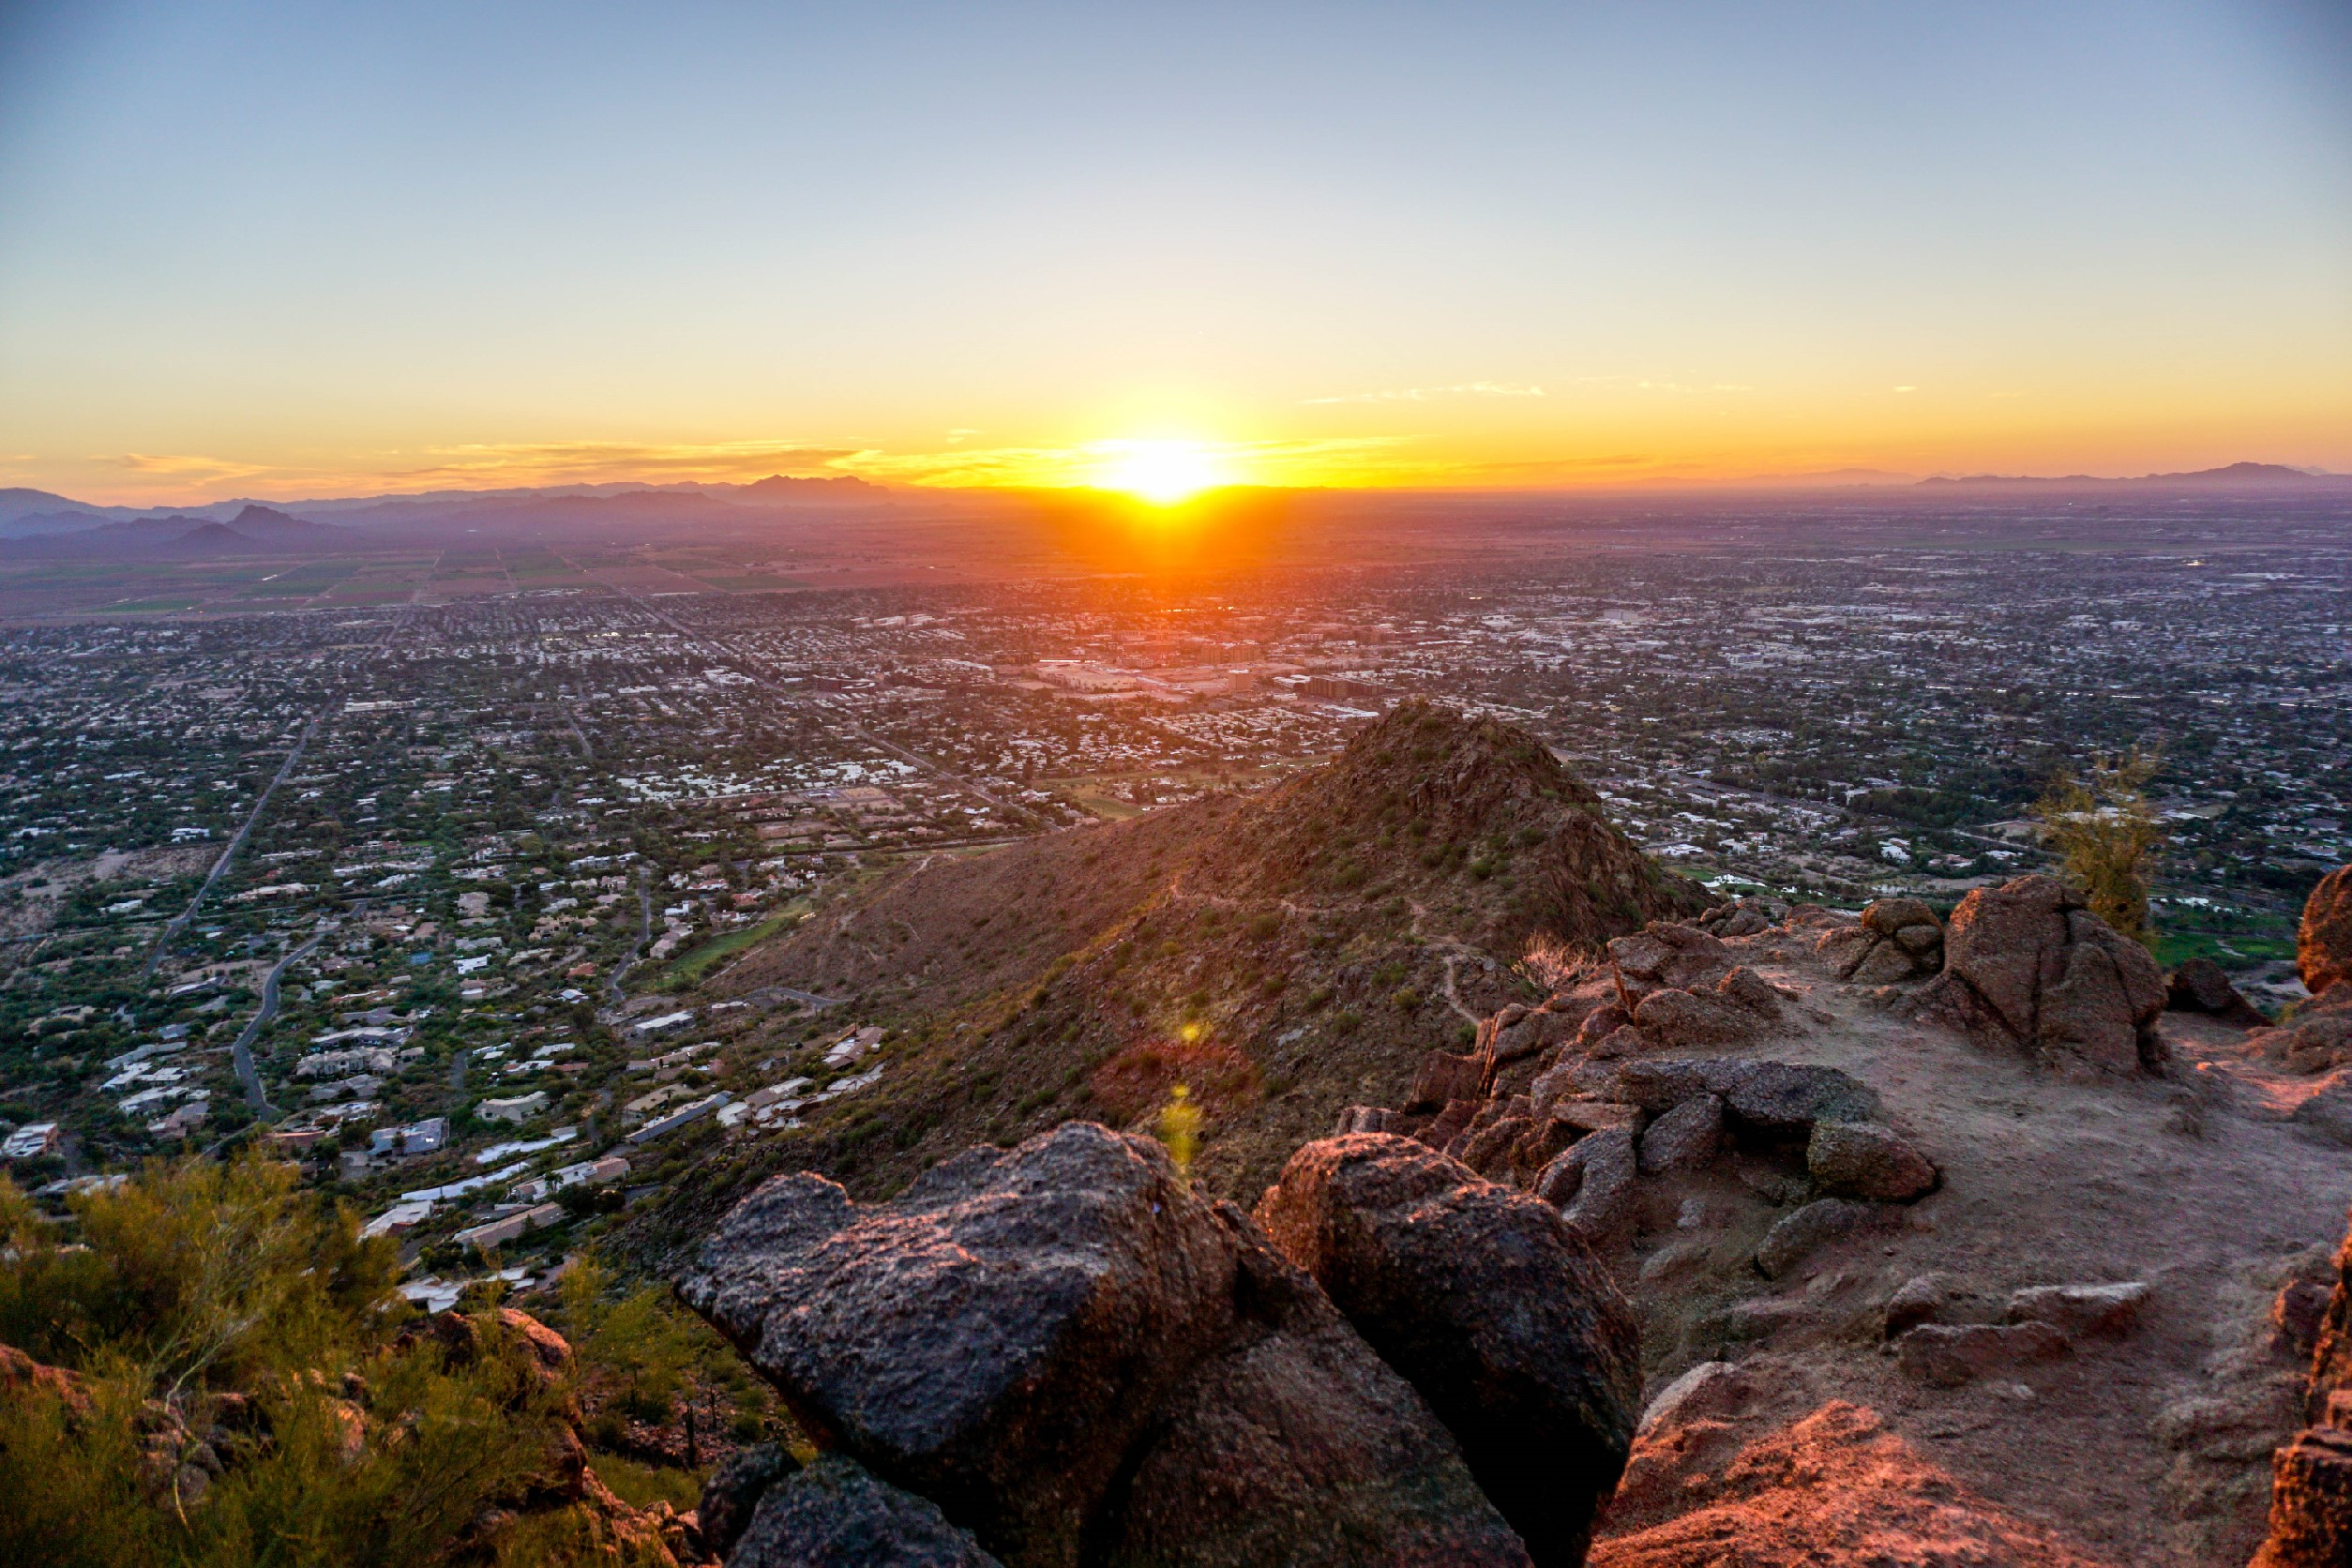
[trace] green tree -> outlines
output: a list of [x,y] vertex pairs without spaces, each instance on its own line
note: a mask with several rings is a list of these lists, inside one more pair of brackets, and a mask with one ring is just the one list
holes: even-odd
[[2161,760],[2156,753],[2136,747],[2118,756],[2095,756],[2085,772],[2058,772],[2034,808],[2048,845],[2059,855],[2062,875],[2083,895],[2089,908],[2116,929],[2147,944],[2153,942],[2146,881],[2165,834],[2144,792]]

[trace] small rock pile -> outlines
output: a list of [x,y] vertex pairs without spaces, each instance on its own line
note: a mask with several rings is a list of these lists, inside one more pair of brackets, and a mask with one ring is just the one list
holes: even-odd
[[781,1393],[826,1456],[731,1478],[700,1513],[737,1565],[910,1562],[957,1564],[1575,1564],[1629,1445],[1640,1379],[1631,1310],[1556,1213],[1401,1138],[1339,1138],[1302,1149],[1253,1218],[1185,1183],[1155,1142],[1070,1123],[1007,1152],[980,1147],[931,1169],[892,1201],[866,1207],[810,1173],[772,1179],[730,1212],[680,1278],[679,1289]]
[[[1608,944],[1609,968],[1601,978],[1532,1007],[1510,1005],[1482,1024],[1470,1054],[1430,1053],[1402,1108],[1350,1107],[1339,1131],[1407,1136],[1558,1208],[1569,1228],[1597,1248],[1626,1241],[1649,1183],[1665,1191],[1735,1159],[1746,1167],[1744,1184],[1787,1211],[1772,1226],[1753,1259],[1760,1273],[1777,1279],[1822,1244],[1891,1218],[1888,1205],[1907,1203],[1936,1189],[1938,1168],[1892,1124],[1869,1086],[1834,1068],[1738,1057],[1679,1054],[1749,1043],[1772,1027],[1794,1027],[1801,1008],[1721,938],[1698,926],[1662,922]],[[1760,905],[1726,905],[1711,924],[1785,957],[1815,950],[1820,927],[1876,944],[1926,926],[1937,940],[1895,948],[1906,953],[1939,946],[1942,933],[1924,905],[1890,900],[1874,907],[1880,930],[1807,908],[1754,930]]]
[[1925,902],[1911,898],[1887,898],[1867,905],[1857,925],[1833,927],[1819,937],[1816,949],[1838,979],[1863,986],[1889,985],[1939,972],[1943,967],[1946,934],[1943,925]]
[[2064,1077],[2082,1078],[2170,1071],[2155,1026],[2168,997],[2164,976],[2144,946],[2114,930],[2085,906],[2081,897],[2055,878],[2035,874],[1968,893],[1954,912],[1945,933],[1943,972],[1914,1001],[1916,1016],[1956,1029],[1984,1043],[2028,1052]]
[[2133,1331],[2150,1288],[2142,1281],[2041,1286],[2013,1291],[1999,1306],[1981,1301],[1942,1275],[1924,1275],[1899,1288],[1886,1304],[1885,1333],[1905,1373],[1918,1381],[1937,1387],[1957,1387],[1982,1376],[2061,1357],[2085,1336],[2121,1337]]

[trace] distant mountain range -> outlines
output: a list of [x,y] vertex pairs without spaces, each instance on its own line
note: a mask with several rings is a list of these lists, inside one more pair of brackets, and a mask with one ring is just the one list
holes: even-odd
[[[371,535],[366,542],[431,542],[453,547],[478,534],[482,545],[525,538],[642,542],[649,531],[688,525],[759,532],[793,518],[874,512],[890,507],[906,494],[852,476],[807,478],[774,475],[747,484],[582,485],[343,497],[278,503],[232,500],[154,513],[152,509],[99,505],[31,488],[0,488],[0,551],[12,558],[78,558],[102,548],[158,557],[275,549],[324,539],[334,528]],[[2120,478],[1980,475],[1925,478],[1862,467],[1744,478],[1733,486],[1797,490],[1837,488],[1916,495],[2058,491],[2324,496],[2352,490],[2352,476],[2248,460],[2212,469]],[[928,502],[978,505],[981,494],[928,491]],[[989,499],[1018,504],[1002,491]]]
[[2204,490],[2262,490],[2276,489],[2307,490],[2352,485],[2352,475],[2336,475],[2270,463],[2241,461],[2222,467],[2194,471],[2149,475],[2134,478],[2104,478],[2081,475],[2052,477],[1983,475],[1931,477],[1919,482],[1922,487],[1995,489],[1999,488],[2110,488]]
[[[0,553],[14,559],[105,559],[146,562],[202,558],[242,553],[268,553],[326,546],[347,530],[305,520],[264,505],[246,505],[226,521],[189,513],[113,520],[93,516],[90,525],[66,530],[44,528],[19,534],[0,544]],[[70,511],[35,514],[18,522],[92,514]]]
[[334,498],[268,504],[240,499],[188,506],[158,517],[151,509],[94,505],[29,487],[0,489],[0,539],[23,541],[87,534],[117,524],[175,525],[182,533],[192,523],[212,522],[264,536],[283,528],[270,518],[317,527],[319,519],[369,529],[407,524],[635,524],[716,520],[743,522],[752,513],[887,505],[891,490],[852,476],[807,478],[774,475],[747,484],[611,485],[546,487]]

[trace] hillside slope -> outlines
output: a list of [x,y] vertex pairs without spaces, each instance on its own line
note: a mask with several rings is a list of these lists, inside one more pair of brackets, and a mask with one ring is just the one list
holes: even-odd
[[1697,912],[1712,900],[1696,882],[1659,869],[1605,819],[1593,792],[1523,730],[1411,702],[1362,731],[1338,759],[1253,797],[1212,797],[1120,823],[1072,830],[973,859],[931,857],[818,914],[708,983],[701,1000],[755,999],[773,985],[854,999],[847,1016],[894,1031],[883,1079],[851,1109],[751,1143],[712,1189],[682,1198],[681,1227],[756,1171],[794,1165],[832,1171],[860,1190],[882,1191],[973,1141],[1006,1143],[1074,1116],[1130,1126],[1153,1115],[1182,1080],[1206,1116],[1200,1172],[1218,1192],[1253,1199],[1298,1141],[1321,1134],[1349,1102],[1396,1098],[1427,1051],[1469,1038],[1476,1021],[1512,998],[1542,994],[1513,967],[1539,936],[1571,959],[1653,919]]

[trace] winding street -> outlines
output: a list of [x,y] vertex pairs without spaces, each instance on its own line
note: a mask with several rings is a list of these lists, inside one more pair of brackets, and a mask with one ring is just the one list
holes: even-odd
[[315,932],[309,939],[285,955],[268,972],[264,981],[259,1010],[235,1039],[232,1051],[234,1070],[249,1103],[259,1120],[273,1120],[279,1112],[267,1102],[249,1051],[251,1044],[274,1017],[279,1005],[281,978],[285,970],[318,947],[324,934]]

